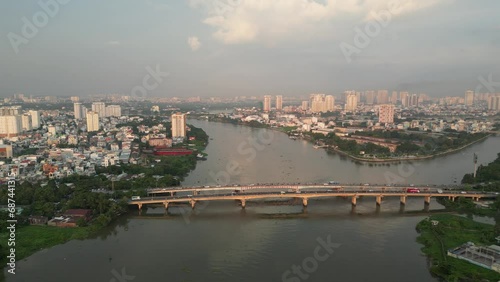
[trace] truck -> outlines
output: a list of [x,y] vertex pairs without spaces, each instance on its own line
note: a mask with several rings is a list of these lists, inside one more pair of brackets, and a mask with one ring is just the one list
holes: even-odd
[[133,196],[132,195],[131,200],[140,200],[140,196]]

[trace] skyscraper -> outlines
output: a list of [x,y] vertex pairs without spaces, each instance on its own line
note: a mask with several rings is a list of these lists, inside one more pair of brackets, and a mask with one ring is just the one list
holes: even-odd
[[394,123],[394,105],[390,104],[384,104],[386,105],[381,105],[379,108],[379,122],[382,123]]
[[356,94],[349,94],[347,97],[346,103],[345,106],[345,111],[352,112],[356,110],[357,108],[357,103],[358,103]]
[[389,101],[388,91],[386,90],[378,90],[377,95],[377,104],[387,104]]
[[106,116],[109,117],[121,117],[121,106],[119,105],[110,105],[106,107]]
[[40,126],[40,112],[35,110],[30,110],[29,113],[31,116],[32,123],[32,127],[35,129],[38,129]]
[[311,101],[311,111],[315,113],[322,112],[326,112],[325,94],[312,94],[310,95]]
[[400,96],[401,102],[403,107],[409,107],[409,93],[407,92],[400,92]]
[[470,90],[465,92],[465,106],[472,106],[474,102],[474,91],[473,91]]
[[100,128],[99,123],[99,114],[93,111],[89,111],[86,115],[87,123],[87,132],[92,132],[99,131]]
[[178,113],[174,113],[176,114],[172,114],[171,118],[172,124],[172,137],[186,137],[186,114]]
[[365,94],[366,103],[367,105],[371,105],[374,104],[375,91],[366,91]]
[[302,101],[302,105],[301,106],[302,110],[308,110],[308,106],[309,102],[307,101]]
[[100,118],[102,118],[106,116],[106,107],[104,102],[96,102],[92,103],[92,111],[97,113],[98,114]]
[[9,136],[7,137],[15,136],[19,135],[22,131],[22,120],[20,115],[4,115],[0,116],[0,136]]
[[78,120],[83,118],[84,116],[82,110],[83,110],[82,108],[82,104],[78,102],[75,102],[74,105],[74,115],[75,119],[77,119]]
[[29,131],[33,129],[32,124],[32,118],[30,114],[28,113],[26,113],[21,116],[22,124],[22,130],[25,131]]
[[398,100],[398,93],[397,91],[393,91],[392,94],[390,103],[391,102],[393,104],[397,104]]
[[271,109],[271,96],[267,95],[265,95],[264,98],[263,107],[263,111],[265,112],[269,112]]
[[335,108],[334,107],[335,99],[333,95],[327,95],[325,98],[326,109],[327,113],[329,111],[334,111]]
[[281,109],[282,111],[282,107],[283,99],[282,95],[278,95],[277,97],[276,95],[276,110],[280,111]]
[[490,96],[488,100],[488,109],[491,110],[496,111],[500,111],[500,96]]

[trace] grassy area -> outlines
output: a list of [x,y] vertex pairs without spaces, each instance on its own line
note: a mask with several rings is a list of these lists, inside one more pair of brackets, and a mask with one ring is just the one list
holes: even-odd
[[[494,227],[491,225],[479,223],[467,218],[446,214],[432,215],[431,217],[420,222],[416,227],[420,234],[417,241],[425,246],[421,249],[427,256],[431,258],[432,264],[430,271],[434,275],[444,279],[446,281],[500,281],[500,273],[477,266],[468,262],[447,256],[447,250],[461,245],[469,241],[473,242],[477,245],[490,245],[494,243]],[[432,226],[431,220],[436,220],[440,222],[437,226]]]
[[[88,237],[90,233],[90,229],[88,227],[68,228],[63,228],[48,226],[18,226],[16,233],[16,260],[18,261],[29,256],[38,251],[75,239],[83,239]],[[7,246],[8,238],[9,233],[5,232],[5,233],[0,234],[0,245],[3,250],[7,250],[12,247]],[[5,263],[6,258],[2,257],[1,262]]]

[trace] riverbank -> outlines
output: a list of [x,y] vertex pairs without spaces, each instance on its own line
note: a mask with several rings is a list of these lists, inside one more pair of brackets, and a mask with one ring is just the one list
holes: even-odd
[[447,250],[455,248],[468,242],[472,242],[478,245],[483,245],[487,246],[495,243],[494,237],[494,226],[476,222],[470,219],[448,214],[441,214],[437,215],[433,215],[419,223],[416,228],[420,234],[416,240],[425,246],[421,249],[430,259],[430,270],[432,274],[446,281],[496,281],[500,280],[500,273],[475,265],[466,261],[454,258],[447,255]]
[[404,157],[396,158],[385,159],[369,158],[365,158],[354,156],[348,153],[333,147],[328,147],[327,150],[330,150],[342,155],[350,158],[357,161],[372,163],[391,163],[405,161],[414,161],[430,159],[451,154],[455,153],[471,146],[477,143],[485,140],[493,134],[489,134],[479,139],[458,148],[430,155],[423,156],[417,157],[411,157],[402,158]]

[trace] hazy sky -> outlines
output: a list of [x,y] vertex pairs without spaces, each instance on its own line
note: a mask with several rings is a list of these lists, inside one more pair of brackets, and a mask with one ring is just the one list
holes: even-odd
[[[481,85],[479,76],[487,80],[490,73],[494,82],[500,81],[500,0],[403,0],[399,1],[355,0],[139,0],[58,0],[20,1],[0,1],[0,96],[9,96],[16,93],[64,96],[115,93],[130,95],[132,91],[147,90],[146,95],[167,97],[180,96],[219,96],[281,94],[286,95],[300,95],[317,92],[337,95],[350,88],[361,91],[371,89],[405,90],[427,93],[434,96],[461,95],[468,89],[489,90]],[[148,76],[148,67],[152,70],[159,68],[159,84]],[[383,22],[376,22],[377,15],[385,15]],[[500,83],[496,83],[495,91],[500,93]],[[42,7],[40,3],[49,3],[48,8]],[[368,35],[368,42],[360,40]],[[346,59],[345,52],[352,52]]]

